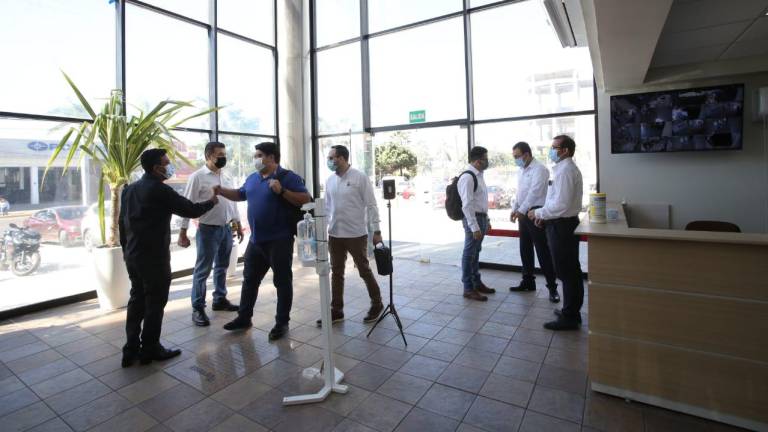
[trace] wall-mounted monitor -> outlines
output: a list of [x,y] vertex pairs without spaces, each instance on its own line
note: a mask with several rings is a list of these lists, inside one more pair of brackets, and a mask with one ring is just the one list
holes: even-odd
[[738,150],[742,148],[744,84],[733,84],[720,86],[611,96],[611,153],[636,153],[723,150]]

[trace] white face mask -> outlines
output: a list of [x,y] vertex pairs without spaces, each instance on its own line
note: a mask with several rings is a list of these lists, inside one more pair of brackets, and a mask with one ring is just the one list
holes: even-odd
[[263,162],[263,158],[255,158],[254,163],[254,165],[257,171],[259,172],[263,171],[266,167],[264,163]]

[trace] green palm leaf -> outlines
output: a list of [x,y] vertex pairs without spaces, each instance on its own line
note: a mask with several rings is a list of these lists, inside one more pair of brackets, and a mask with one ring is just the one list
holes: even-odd
[[[65,172],[74,166],[80,167],[83,159],[87,156],[100,168],[98,212],[102,242],[109,246],[117,246],[119,241],[118,227],[119,205],[119,196],[123,187],[130,182],[132,173],[140,167],[140,155],[149,148],[162,148],[167,150],[169,158],[187,164],[192,164],[179,150],[174,143],[176,139],[171,131],[187,121],[211,113],[219,108],[209,108],[175,121],[182,110],[194,106],[189,102],[168,100],[160,102],[148,111],[138,110],[138,114],[127,118],[124,111],[124,104],[122,92],[115,89],[97,114],[68,75],[62,71],[65,79],[77,97],[83,109],[90,115],[91,119],[75,127],[69,128],[57,145],[48,161],[43,177],[43,184],[48,171],[63,154],[65,157],[62,163]],[[105,230],[105,185],[109,185],[111,202],[110,215],[112,225],[108,239]],[[74,136],[74,140],[69,148],[66,147]]]

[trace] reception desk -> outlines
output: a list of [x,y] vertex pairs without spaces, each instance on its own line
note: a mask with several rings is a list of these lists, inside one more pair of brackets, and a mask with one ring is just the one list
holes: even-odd
[[589,374],[593,390],[755,430],[768,431],[768,235],[629,228],[621,208],[619,221],[597,224],[584,220],[575,231],[589,238]]

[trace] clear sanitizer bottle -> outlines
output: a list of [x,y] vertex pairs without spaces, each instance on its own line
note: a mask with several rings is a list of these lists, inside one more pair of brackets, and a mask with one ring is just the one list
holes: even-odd
[[308,267],[315,265],[317,257],[317,246],[315,234],[315,222],[309,212],[305,212],[304,219],[297,223],[298,255],[303,266]]

